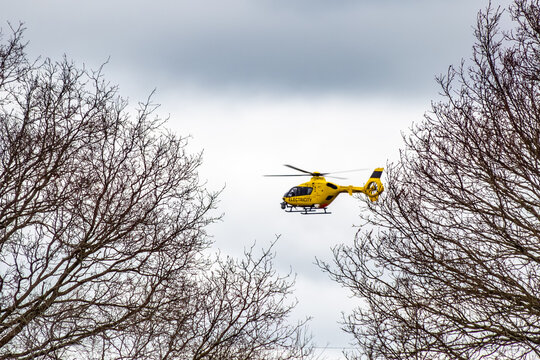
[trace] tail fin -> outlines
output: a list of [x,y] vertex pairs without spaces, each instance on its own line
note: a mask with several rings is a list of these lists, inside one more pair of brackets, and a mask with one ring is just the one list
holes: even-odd
[[373,172],[371,176],[366,183],[364,187],[364,191],[371,201],[377,201],[379,195],[384,191],[384,187],[380,179],[384,168],[376,168]]

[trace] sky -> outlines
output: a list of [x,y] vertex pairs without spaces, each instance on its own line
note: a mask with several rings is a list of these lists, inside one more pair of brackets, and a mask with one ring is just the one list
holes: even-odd
[[[296,276],[295,295],[299,302],[293,318],[313,317],[310,324],[319,359],[342,360],[341,349],[350,347],[350,337],[340,330],[341,312],[347,313],[359,302],[330,280],[314,263],[315,259],[330,261],[332,246],[352,243],[361,223],[359,216],[366,209],[360,198],[342,194],[331,206],[332,214],[313,216],[284,213],[280,208],[281,197],[288,189],[305,180],[296,178],[265,178],[264,174],[294,173],[282,165],[289,164],[311,171],[329,172],[363,168],[368,170],[347,174],[348,180],[333,180],[342,185],[363,185],[373,169],[398,160],[404,134],[429,111],[431,102],[440,100],[436,77],[471,56],[477,12],[487,6],[488,0],[169,0],[104,0],[82,1],[58,0],[0,0],[0,26],[6,34],[8,23],[24,22],[29,55],[60,60],[64,55],[79,65],[93,70],[105,63],[104,75],[134,107],[154,90],[153,101],[160,104],[158,114],[169,119],[167,126],[180,135],[191,137],[189,149],[193,152],[204,151],[204,163],[198,171],[210,190],[223,190],[218,209],[224,216],[222,221],[207,228],[215,242],[215,248],[228,255],[241,256],[243,250],[255,243],[258,248],[267,247],[275,238],[276,268],[282,274],[292,271]],[[493,5],[506,7],[510,0],[492,0]]]

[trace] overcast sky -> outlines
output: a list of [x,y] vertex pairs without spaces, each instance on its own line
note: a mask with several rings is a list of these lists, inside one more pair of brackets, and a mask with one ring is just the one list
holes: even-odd
[[[263,174],[289,172],[281,164],[288,163],[312,171],[332,171],[369,167],[367,172],[352,174],[343,184],[363,185],[373,168],[395,161],[402,145],[401,136],[414,122],[421,121],[432,100],[438,100],[435,77],[470,57],[477,12],[487,6],[487,0],[188,0],[102,0],[84,1],[62,0],[0,0],[0,25],[6,34],[7,23],[25,22],[30,55],[60,59],[64,54],[78,64],[94,69],[108,60],[104,72],[107,79],[120,86],[120,93],[134,104],[156,89],[154,101],[161,104],[160,115],[170,116],[169,127],[183,135],[192,135],[191,151],[204,150],[204,163],[199,172],[210,188],[219,189],[225,185],[219,210],[225,214],[224,221],[209,228],[222,252],[237,256],[256,240],[259,247],[266,246],[279,234],[276,263],[280,272],[292,271],[297,274],[296,294],[299,304],[295,317],[314,316],[311,326],[315,342],[322,347],[348,347],[350,338],[339,330],[340,312],[350,310],[357,302],[335,284],[313,264],[315,257],[329,260],[332,246],[353,241],[363,207],[358,199],[343,194],[332,205],[332,215],[306,216],[283,213],[279,207],[283,193],[298,182],[285,178],[263,178]],[[342,359],[339,349],[317,349],[321,359]],[[509,0],[494,0],[492,4],[506,6]]]
[[52,57],[65,55],[93,66],[110,58],[109,72],[121,71],[123,76],[132,78],[135,84],[166,90],[180,86],[198,86],[218,91],[225,89],[303,93],[366,93],[428,96],[434,90],[433,77],[469,53],[476,13],[487,2],[476,0],[335,0],[216,0],[178,1],[174,0],[142,1],[80,1],[58,0],[32,1],[23,0],[11,1],[2,0],[1,18],[14,22],[25,21],[32,51]]

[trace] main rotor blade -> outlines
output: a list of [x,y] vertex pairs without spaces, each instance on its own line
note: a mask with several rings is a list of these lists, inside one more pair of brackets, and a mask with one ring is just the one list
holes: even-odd
[[276,174],[278,175],[273,174],[271,175],[264,175],[262,176],[269,177],[296,177],[309,176],[312,174],[282,174],[284,175]]
[[325,176],[325,178],[329,178],[342,180],[346,180],[348,178],[333,176]]
[[360,171],[365,171],[370,169],[367,168],[358,168],[360,169],[355,169],[340,171],[330,172],[325,174],[335,174],[344,173]]
[[313,175],[313,173],[296,167],[291,165],[285,164],[283,165],[285,166],[301,172],[308,174]]
[[[287,177],[310,176],[326,176],[332,174],[346,173],[348,172],[363,171],[368,170],[367,168],[355,169],[342,171],[330,172],[323,172],[325,173],[317,172],[310,172],[288,164],[284,164],[284,166],[288,167],[297,171],[304,173],[305,174],[285,174],[269,175],[265,175],[263,176],[270,177]],[[345,180],[346,178],[334,176],[327,176],[330,178]]]

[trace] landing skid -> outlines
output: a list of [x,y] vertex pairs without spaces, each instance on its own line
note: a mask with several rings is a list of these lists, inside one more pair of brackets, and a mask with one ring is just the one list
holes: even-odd
[[285,212],[294,213],[300,213],[304,215],[308,215],[327,214],[331,214],[331,212],[328,212],[326,208],[305,207],[298,208],[298,207],[288,205],[285,209]]

